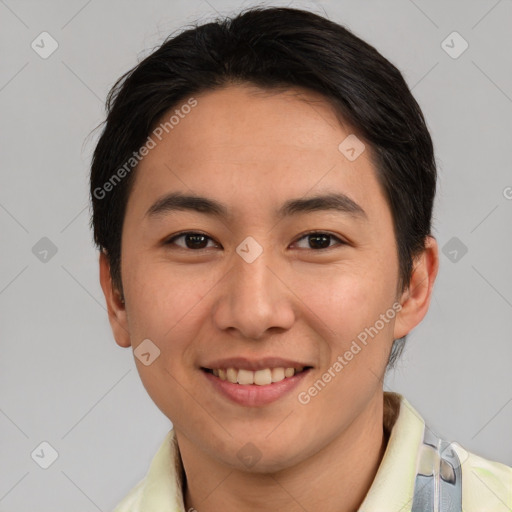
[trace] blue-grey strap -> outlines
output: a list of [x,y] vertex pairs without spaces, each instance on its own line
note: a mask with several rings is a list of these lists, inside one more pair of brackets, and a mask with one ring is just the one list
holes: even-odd
[[425,425],[423,444],[420,448],[418,464],[418,472],[416,476],[413,501],[411,512],[462,512],[462,473],[459,458],[450,443],[441,439]]

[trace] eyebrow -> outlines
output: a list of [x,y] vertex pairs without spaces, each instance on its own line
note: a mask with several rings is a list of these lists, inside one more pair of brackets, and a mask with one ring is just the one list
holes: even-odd
[[[360,219],[368,219],[366,212],[359,204],[343,193],[331,193],[303,198],[292,199],[285,202],[275,214],[278,219],[298,214],[319,211],[336,211]],[[185,194],[181,192],[172,192],[158,199],[146,212],[145,217],[153,218],[162,216],[173,211],[194,211],[220,218],[227,218],[231,217],[229,210],[224,204],[216,200],[200,196]]]

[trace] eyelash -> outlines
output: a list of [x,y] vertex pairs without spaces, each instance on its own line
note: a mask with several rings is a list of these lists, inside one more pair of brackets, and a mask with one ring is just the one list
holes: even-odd
[[[302,234],[297,240],[298,241],[313,235],[326,235],[332,239],[336,239],[339,243],[338,246],[347,245],[347,242],[346,242],[335,235],[331,233],[322,231],[313,231]],[[171,245],[178,239],[183,237],[187,235],[200,235],[210,240],[214,240],[207,235],[203,233],[194,231],[186,231],[173,236],[165,241],[163,245]],[[188,251],[198,252],[206,250],[207,248],[196,249],[192,249],[185,247],[177,246],[181,249]],[[325,251],[332,248],[337,246],[330,246],[326,248],[316,249],[308,249],[317,252]]]

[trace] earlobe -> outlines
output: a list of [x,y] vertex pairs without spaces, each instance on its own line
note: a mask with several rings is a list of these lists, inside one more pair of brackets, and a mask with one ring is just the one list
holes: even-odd
[[407,334],[422,321],[428,311],[432,294],[434,283],[438,272],[439,264],[439,258],[437,240],[432,236],[427,236],[425,243],[425,248],[421,254],[414,260],[413,269],[409,285],[402,295],[400,301],[402,307],[396,318],[394,329],[394,339],[401,338]]
[[117,344],[122,347],[126,348],[131,346],[125,305],[124,300],[121,296],[119,290],[115,289],[113,286],[110,270],[110,266],[107,255],[101,250],[99,257],[99,264],[100,282],[105,298],[109,320],[113,334]]

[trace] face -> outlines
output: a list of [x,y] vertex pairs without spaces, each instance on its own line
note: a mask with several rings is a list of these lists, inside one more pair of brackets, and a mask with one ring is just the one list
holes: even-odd
[[[397,292],[398,260],[391,213],[377,180],[368,145],[356,159],[352,158],[362,147],[349,127],[342,127],[328,103],[313,93],[297,89],[273,94],[247,86],[233,86],[195,96],[197,103],[140,162],[127,206],[122,235],[121,263],[125,305],[121,305],[110,295],[109,311],[117,344],[150,354],[135,360],[144,386],[156,405],[173,423],[175,429],[206,456],[234,467],[248,469],[240,454],[252,450],[261,460],[250,470],[267,471],[297,464],[326,446],[361,416],[382,389],[382,379],[393,340],[406,334],[425,315],[430,289],[412,306]],[[102,258],[102,286],[109,298],[106,262]],[[177,195],[201,197],[204,201],[176,200]],[[312,199],[330,195],[332,200]],[[162,199],[173,193],[175,200]]]

